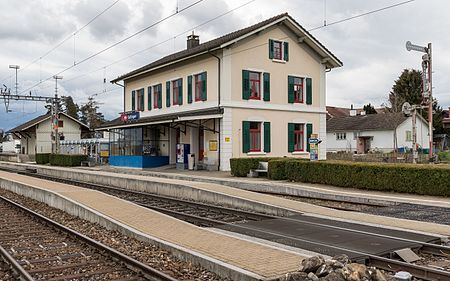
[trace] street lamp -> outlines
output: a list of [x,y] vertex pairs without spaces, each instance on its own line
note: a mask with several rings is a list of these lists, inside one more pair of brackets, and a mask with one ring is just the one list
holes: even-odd
[[20,70],[20,66],[18,65],[9,65],[10,70],[11,69],[15,69],[15,94],[18,95],[18,85],[17,74],[19,68]]

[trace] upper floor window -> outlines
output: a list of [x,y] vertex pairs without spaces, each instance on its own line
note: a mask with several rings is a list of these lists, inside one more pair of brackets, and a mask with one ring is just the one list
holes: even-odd
[[58,120],[58,128],[63,128],[64,127],[64,123],[63,120]]
[[153,86],[153,107],[154,109],[161,108],[162,106],[162,85],[160,84]]
[[304,100],[303,95],[303,84],[304,78],[294,77],[293,85],[294,87],[294,103],[303,103]]
[[305,103],[305,100],[307,105],[312,105],[312,79],[308,78],[292,76],[288,76],[288,103]]
[[408,130],[407,129],[405,133],[406,137],[405,141],[412,141],[412,131]]
[[243,91],[242,95],[243,99],[247,100],[251,99],[256,100],[261,100],[262,96],[264,101],[270,101],[270,73],[266,72],[263,73],[254,71],[242,70],[242,81]]
[[182,80],[181,78],[173,81],[172,82],[172,91],[173,101],[173,105],[181,105],[182,103]]
[[137,111],[144,111],[144,90],[143,88],[139,90],[137,92]]
[[256,72],[249,72],[250,88],[250,99],[259,99],[261,98],[260,93],[261,88],[260,85],[261,84],[260,73]]
[[194,75],[195,85],[195,101],[199,101],[206,100],[206,72],[200,74]]
[[289,46],[288,42],[284,42],[282,41],[269,39],[269,59],[272,59],[282,61],[286,61],[286,63],[289,59]]

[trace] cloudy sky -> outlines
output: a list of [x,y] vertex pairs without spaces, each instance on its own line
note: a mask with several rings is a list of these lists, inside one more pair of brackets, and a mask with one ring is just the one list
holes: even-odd
[[[402,0],[382,0],[372,1],[350,0],[316,0],[254,0],[247,5],[212,21],[209,21],[251,0],[205,0],[134,37],[90,59],[85,59],[140,30],[153,24],[163,18],[196,2],[196,0],[80,0],[0,0],[2,23],[0,27],[0,83],[10,87],[14,93],[14,70],[7,68],[12,64],[21,66],[18,72],[19,93],[48,96],[54,94],[55,81],[49,78],[58,73],[64,77],[59,83],[60,94],[71,95],[78,104],[83,104],[89,95],[97,94],[96,98],[101,102],[101,110],[108,119],[115,118],[122,107],[122,89],[107,82],[120,75],[175,51],[185,48],[185,38],[194,29],[203,42],[286,11],[307,29],[323,26],[325,19],[328,24],[402,2]],[[405,42],[409,40],[418,45],[433,44],[434,74],[433,78],[434,94],[443,108],[450,107],[450,16],[450,2],[445,0],[416,0],[396,7],[311,31],[313,35],[343,61],[344,67],[332,70],[327,76],[327,105],[348,107],[352,104],[359,106],[369,103],[378,106],[387,102],[387,96],[395,80],[404,68],[420,68],[421,53],[405,51]],[[8,129],[46,112],[43,103],[11,101],[8,114],[0,100],[0,128]],[[90,21],[111,5],[109,9],[83,28]]]

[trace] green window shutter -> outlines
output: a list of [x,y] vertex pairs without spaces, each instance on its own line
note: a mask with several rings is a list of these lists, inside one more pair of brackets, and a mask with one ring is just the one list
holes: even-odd
[[145,95],[144,88],[143,88],[139,90],[140,100],[140,111],[144,111],[145,103],[145,98],[144,100]]
[[264,152],[268,153],[271,152],[271,145],[270,122],[264,122]]
[[192,75],[190,75],[187,77],[188,85],[188,102],[189,104],[192,103]]
[[309,140],[313,131],[313,126],[310,122],[309,124],[306,124],[307,130],[306,129],[307,133],[307,149],[308,153],[310,151],[310,147]]
[[248,121],[243,121],[242,124],[242,134],[243,140],[242,138],[243,149],[243,153],[248,153],[250,150],[250,122]]
[[136,111],[135,110],[136,94],[134,90],[132,92],[132,102],[131,100],[132,111]]
[[202,91],[201,93],[202,101],[206,101],[207,99],[207,72],[205,72],[201,74],[202,78]]
[[166,107],[170,107],[170,86],[171,82],[170,81],[166,81]]
[[162,107],[162,84],[159,84],[158,87],[158,108],[161,109]]
[[310,78],[306,78],[306,104],[311,105],[312,103],[312,79]]
[[183,103],[183,80],[182,78],[177,81],[179,89],[179,103],[177,104],[182,105]]
[[285,61],[289,61],[289,43],[287,42],[283,42],[284,46],[284,52],[283,57]]
[[148,96],[147,94],[148,100],[148,110],[150,111],[152,108],[152,88],[150,85],[148,88]]
[[273,59],[274,57],[274,43],[272,39],[269,39],[269,59]]
[[244,100],[248,100],[250,96],[250,86],[249,75],[249,71],[243,70],[242,73],[242,87],[243,93],[242,91],[242,96]]
[[288,76],[288,103],[294,103],[294,77],[292,76]]
[[293,123],[288,123],[288,152],[294,152],[294,130],[295,124]]
[[264,93],[263,100],[266,101],[270,101],[270,73],[263,73]]

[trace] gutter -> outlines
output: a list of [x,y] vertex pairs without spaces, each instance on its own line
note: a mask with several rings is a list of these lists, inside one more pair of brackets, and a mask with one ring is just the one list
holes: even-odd
[[112,83],[123,88],[123,104],[124,108],[123,112],[125,112],[125,102],[126,100],[125,95],[126,97],[125,92],[125,86],[120,84],[116,81],[115,81]]
[[[216,55],[210,52],[212,51],[208,50],[208,53],[212,56],[216,58],[218,62],[218,102],[217,106],[218,110],[220,110],[221,96],[221,58]],[[219,119],[218,129],[219,133],[218,134],[218,171],[220,171],[221,164],[221,128],[220,121]]]

